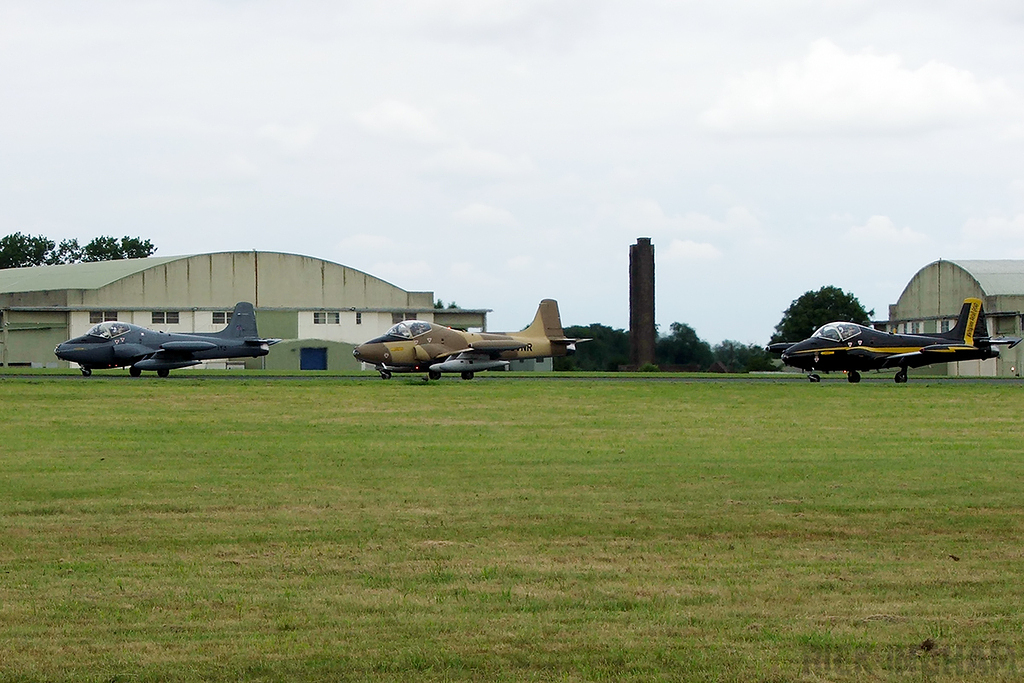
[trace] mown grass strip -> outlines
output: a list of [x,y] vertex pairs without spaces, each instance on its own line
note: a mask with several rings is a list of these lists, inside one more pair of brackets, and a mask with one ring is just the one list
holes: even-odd
[[0,415],[5,426],[0,454],[0,680],[472,679],[543,680],[819,680],[871,676],[888,681],[923,672],[936,680],[1012,680],[1024,631],[1021,571],[1022,388],[1016,385],[673,384],[636,382],[282,381],[93,382],[43,379],[0,383]]

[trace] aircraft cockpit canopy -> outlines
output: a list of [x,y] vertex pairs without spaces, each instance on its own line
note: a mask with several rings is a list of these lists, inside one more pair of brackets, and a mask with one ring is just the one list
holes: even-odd
[[108,321],[97,324],[87,331],[87,335],[94,336],[106,339],[112,339],[122,335],[128,332],[130,327],[127,323],[115,321]]
[[844,342],[860,334],[862,327],[856,324],[845,322],[833,322],[825,325],[817,329],[812,336],[816,338],[820,338],[838,342]]
[[394,324],[385,335],[389,336],[409,339],[420,335],[430,330],[430,324],[422,321],[415,320],[411,320]]

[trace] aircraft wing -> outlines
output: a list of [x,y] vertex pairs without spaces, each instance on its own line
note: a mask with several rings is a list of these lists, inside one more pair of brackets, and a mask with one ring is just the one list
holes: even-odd
[[937,344],[923,347],[919,350],[923,354],[931,354],[954,353],[962,351],[976,351],[978,348],[972,345],[958,344]]
[[860,347],[853,347],[846,349],[834,351],[836,355],[842,354],[847,357],[854,358],[866,361],[877,362],[882,362],[881,367],[886,367],[885,361],[892,356],[878,351]]
[[447,358],[451,358],[463,360],[483,360],[491,358],[491,354],[478,352],[471,349],[461,351],[451,354]]
[[900,361],[905,361],[916,358],[920,358],[924,355],[920,350],[916,351],[890,355],[885,358],[880,367],[882,368],[897,367],[905,364]]
[[502,352],[520,350],[528,347],[528,343],[512,339],[489,339],[470,342],[468,347],[434,355],[432,357],[436,359],[450,358],[471,359],[496,359]]
[[123,343],[121,344],[116,344],[113,349],[114,356],[119,360],[125,361],[129,361],[136,358],[143,358],[154,353],[154,349],[141,344],[133,343]]
[[1009,349],[1012,349],[1023,340],[1019,337],[999,337],[986,340],[978,340],[979,342],[986,341],[991,345],[1007,345]]
[[925,365],[946,361],[958,361],[957,354],[963,352],[974,352],[978,351],[977,347],[971,345],[957,344],[936,344],[923,347],[915,351],[891,355],[885,358],[882,367],[914,366]]
[[527,347],[529,343],[509,338],[511,339],[487,339],[470,342],[469,348],[475,351],[482,351],[488,353],[496,353],[519,350]]
[[200,340],[189,340],[187,341],[170,341],[166,342],[161,345],[162,350],[176,354],[183,354],[216,349],[218,345],[211,342]]
[[850,357],[861,358],[874,359],[884,355],[877,352],[866,349],[862,347],[854,347],[846,350],[837,351],[836,353],[842,353]]
[[431,357],[430,360],[437,361],[454,360],[477,361],[486,361],[491,360],[498,355],[475,350],[472,348],[466,348],[446,353],[441,353]]
[[[155,356],[160,357],[191,357],[194,353],[213,350],[219,348],[217,344],[209,341],[196,339],[197,340],[176,340],[163,343]],[[246,346],[274,345],[282,340],[277,338],[267,339],[250,338],[243,341]]]

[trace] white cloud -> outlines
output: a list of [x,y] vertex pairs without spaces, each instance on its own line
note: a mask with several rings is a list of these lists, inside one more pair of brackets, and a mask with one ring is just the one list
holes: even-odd
[[533,170],[533,165],[527,156],[512,158],[496,152],[462,145],[441,151],[425,161],[422,167],[428,172],[445,175],[466,176],[478,178],[501,179],[522,176]]
[[716,247],[710,243],[687,240],[673,239],[661,258],[667,262],[682,261],[701,261],[716,260],[722,256],[722,252]]
[[458,222],[470,225],[476,225],[506,227],[514,227],[518,223],[515,218],[509,211],[483,203],[473,203],[457,211],[453,215]]
[[963,227],[963,235],[969,241],[994,240],[1013,240],[1019,243],[1024,243],[1024,212],[1011,217],[1001,216],[991,216],[984,218],[970,218]]
[[1019,201],[1024,199],[1024,178],[1019,178],[1011,181],[1010,184],[1010,192],[1013,197]]
[[242,178],[252,177],[259,174],[259,168],[253,161],[243,154],[235,153],[227,156],[223,161],[221,168],[222,174],[229,177]]
[[933,60],[915,69],[907,67],[899,54],[877,55],[869,51],[849,55],[826,38],[813,42],[805,59],[799,62],[787,62],[775,68],[750,71],[728,82],[721,98],[700,116],[701,123],[712,130],[729,133],[889,133],[954,125],[989,115],[1013,99],[1013,95],[1000,80],[982,82],[971,72]]
[[509,45],[542,43],[560,47],[576,38],[579,26],[595,13],[596,0],[420,0],[409,5],[406,10],[427,34],[446,41],[453,40],[472,43],[497,43]]
[[450,279],[464,290],[469,288],[493,286],[500,283],[504,280],[478,261],[458,261],[451,263],[448,272]]
[[423,111],[407,103],[394,100],[387,100],[363,111],[352,114],[355,121],[364,129],[376,135],[393,139],[425,145],[434,145],[446,142],[448,138]]
[[684,214],[667,214],[658,202],[646,199],[630,202],[620,209],[620,221],[634,232],[660,233],[671,236],[682,235],[687,236],[716,235],[722,237],[738,237],[749,239],[758,236],[761,231],[761,224],[754,214],[744,207],[733,207],[727,210],[722,219],[716,219],[710,215],[697,212],[688,212]]
[[396,244],[391,238],[383,235],[375,235],[362,233],[349,236],[338,242],[336,246],[337,250],[343,253],[349,252],[356,253],[361,253],[379,251],[395,248]]
[[289,154],[297,154],[307,148],[313,141],[319,133],[319,128],[312,124],[307,123],[295,125],[268,124],[261,127],[258,131],[257,136],[277,144],[285,152]]
[[888,216],[874,215],[869,218],[865,224],[852,226],[847,232],[845,236],[847,240],[861,244],[868,248],[874,249],[889,246],[899,246],[920,245],[928,242],[929,238],[925,234],[917,232],[908,227],[898,228]]
[[534,259],[527,255],[520,255],[511,258],[506,261],[506,265],[509,270],[515,272],[524,272],[530,270],[534,264]]

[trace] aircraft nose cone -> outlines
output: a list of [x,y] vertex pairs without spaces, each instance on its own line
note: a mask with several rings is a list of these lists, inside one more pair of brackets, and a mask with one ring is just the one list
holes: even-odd
[[371,363],[375,363],[383,361],[382,355],[383,345],[376,343],[365,343],[356,347],[353,351],[353,356],[362,362]]

